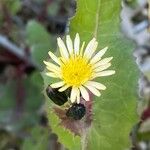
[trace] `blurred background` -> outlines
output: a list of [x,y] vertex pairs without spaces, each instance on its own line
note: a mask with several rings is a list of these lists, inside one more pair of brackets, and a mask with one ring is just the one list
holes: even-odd
[[18,150],[22,149],[29,150],[60,149],[61,147],[57,140],[56,135],[52,134],[49,128],[47,128],[47,119],[43,108],[44,102],[44,97],[42,92],[43,88],[43,82],[40,73],[43,69],[43,61],[47,56],[47,52],[51,49],[52,51],[56,50],[56,40],[57,36],[63,36],[67,30],[68,20],[74,14],[75,8],[75,0],[0,0],[0,150]]
[[[63,35],[68,32],[69,20],[75,13],[76,4],[75,0],[0,0],[0,150],[61,150],[66,149],[57,141],[57,137],[48,127],[46,114],[44,110],[43,81],[40,73],[43,69],[43,60],[47,58],[47,54],[49,50],[54,51],[57,49],[56,42],[56,38]],[[137,63],[142,73],[139,83],[140,86],[139,91],[140,99],[138,103],[137,111],[142,121],[139,121],[131,133],[131,138],[133,146],[132,150],[150,150],[150,35],[148,29],[149,25],[148,12],[149,7],[148,5],[148,1],[144,0],[124,0],[123,2],[121,14],[122,23],[121,24],[123,33],[136,44],[136,48],[134,51],[134,55],[136,58]],[[139,132],[139,130],[144,132]]]

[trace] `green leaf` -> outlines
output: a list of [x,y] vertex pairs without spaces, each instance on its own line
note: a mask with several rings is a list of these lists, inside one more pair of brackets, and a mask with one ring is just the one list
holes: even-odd
[[31,137],[25,139],[24,144],[23,142],[22,150],[44,150],[48,149],[49,139],[50,132],[49,131],[47,128],[43,128],[39,126],[35,127],[34,127],[31,132]]
[[30,111],[32,112],[37,110],[41,107],[42,103],[44,103],[43,99],[44,99],[43,95],[42,94],[43,81],[40,74],[37,72],[34,73],[29,77],[25,80],[24,79],[24,84],[26,92],[26,96],[25,107],[26,111],[30,112]]
[[14,15],[21,9],[21,0],[14,0],[16,1],[13,0],[2,0],[2,3],[4,1],[4,3],[11,14]]
[[13,107],[15,107],[15,101],[11,100],[14,99],[15,99],[15,88],[11,88],[16,85],[14,83],[14,82],[8,82],[8,83],[4,85],[2,83],[0,86],[1,95],[0,96],[0,109],[1,111],[9,109]]
[[[39,120],[39,115],[37,112],[40,108],[41,106],[44,102],[42,92],[43,81],[40,74],[36,72],[31,75],[23,79],[20,79],[19,83],[15,80],[9,80],[5,85],[1,85],[0,88],[1,92],[0,97],[0,126],[5,128],[9,128],[10,130],[17,131],[30,126],[37,123]],[[21,118],[16,120],[14,119],[12,120],[13,116],[14,118],[15,113],[14,113],[16,109],[16,102],[18,98],[17,96],[18,92],[19,85],[20,83],[22,87],[22,88],[20,92],[23,94],[22,97],[22,103],[18,104],[19,106],[23,107],[22,112],[23,112]]]
[[32,20],[28,22],[26,29],[27,37],[26,37],[27,42],[31,49],[31,54],[33,58],[39,65],[43,66],[43,60],[47,58],[48,56],[48,52],[50,49],[50,47],[54,47],[50,50],[52,51],[56,49],[53,43],[54,39],[52,39],[52,38],[43,26],[39,23],[33,20]]
[[14,108],[15,108],[15,91],[16,93],[15,88],[15,82],[9,82],[5,84],[6,85],[2,84],[0,86],[0,92],[1,90],[0,99],[0,124],[2,127],[4,123],[5,124],[9,122]]
[[81,40],[87,43],[95,36],[99,43],[98,50],[99,50],[107,46],[110,47],[105,56],[106,57],[113,56],[112,67],[110,68],[115,70],[116,74],[109,77],[103,77],[98,79],[99,82],[104,84],[108,87],[106,90],[101,92],[103,96],[94,98],[94,105],[93,109],[94,113],[94,118],[92,127],[89,134],[88,147],[89,150],[95,149],[110,150],[122,150],[128,148],[130,144],[129,134],[132,127],[137,120],[136,109],[136,89],[138,76],[138,72],[134,61],[132,57],[132,52],[134,45],[129,41],[125,39],[120,31],[120,26],[119,28],[120,20],[120,14],[121,4],[120,0],[113,0],[109,1],[103,0],[93,0],[95,1],[87,0],[77,0],[77,12],[75,16],[71,21],[70,26],[70,33],[73,37],[77,32],[80,34]]

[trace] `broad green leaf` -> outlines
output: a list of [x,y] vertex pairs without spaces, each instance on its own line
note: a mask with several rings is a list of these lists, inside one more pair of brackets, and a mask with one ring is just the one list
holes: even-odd
[[131,42],[125,39],[120,31],[120,18],[121,0],[85,0],[77,0],[77,12],[75,16],[71,21],[70,26],[70,33],[73,37],[77,32],[80,34],[81,40],[87,43],[94,37],[96,37],[99,43],[98,50],[107,46],[109,47],[109,49],[104,57],[112,56],[114,57],[111,69],[116,70],[116,74],[109,77],[102,77],[98,79],[99,82],[104,84],[108,87],[106,90],[101,92],[103,96],[94,98],[94,104],[93,109],[94,113],[93,118],[94,116],[92,127],[89,134],[88,141],[88,145],[87,149],[91,150],[95,149],[96,150],[100,149],[103,150],[123,150],[130,147],[130,140],[129,138],[130,130],[137,120],[136,109],[136,90],[138,74],[135,63],[133,58],[132,53],[134,46]]
[[42,87],[43,81],[39,73],[36,72],[34,73],[29,77],[25,80],[24,79],[24,83],[26,91],[26,99],[25,104],[26,110],[30,112],[31,110],[31,112],[39,109],[44,101],[43,100],[44,98],[41,91],[42,91]]
[[43,66],[43,60],[47,58],[48,54],[47,56],[49,49],[50,51],[50,47],[54,47],[51,51],[55,50],[55,46],[54,46],[52,37],[49,34],[44,27],[45,26],[43,26],[39,23],[33,20],[29,21],[26,28],[27,36],[26,38],[27,42],[31,49],[31,54],[33,58],[39,65]]
[[15,88],[11,88],[16,85],[13,83],[15,82],[9,82],[5,84],[6,85],[2,84],[0,86],[0,92],[1,90],[0,99],[0,109],[1,111],[9,109],[13,107],[15,107],[15,101],[11,100],[14,99],[15,99]]
[[14,15],[21,9],[21,0],[14,0],[16,1],[12,0],[1,0],[1,4],[2,2],[13,16]]
[[[11,80],[4,85],[1,85],[0,87],[1,91],[0,100],[0,121],[1,127],[7,128],[12,131],[17,131],[23,128],[25,128],[37,123],[39,120],[39,114],[37,113],[41,106],[44,102],[42,92],[41,93],[42,89],[43,81],[39,73],[36,72],[31,75],[21,80],[19,84],[21,84],[22,88],[20,92],[24,93],[22,96],[23,105],[22,103],[18,104],[16,104],[18,91],[18,82],[15,80]],[[15,115],[16,105],[23,106],[22,113],[22,115],[20,119],[18,117],[18,120],[12,119]]]
[[35,127],[34,127],[31,132],[31,136],[25,139],[24,144],[23,142],[22,150],[44,150],[48,149],[49,145],[48,147],[49,142],[49,138],[50,134],[49,130],[47,128],[43,128],[39,126]]
[[12,113],[14,108],[15,108],[15,90],[14,86],[15,86],[14,82],[9,82],[5,84],[6,85],[2,84],[0,86],[0,92],[1,90],[0,99],[0,122],[1,126],[2,126],[9,122],[10,121],[10,117]]

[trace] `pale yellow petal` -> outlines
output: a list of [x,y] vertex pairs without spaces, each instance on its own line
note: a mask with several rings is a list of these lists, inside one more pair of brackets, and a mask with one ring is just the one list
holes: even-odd
[[78,88],[77,98],[77,102],[79,105],[80,101],[80,92]]
[[60,66],[59,68],[58,66],[54,64],[49,62],[43,61],[45,65],[49,67],[49,68],[53,68],[57,70],[60,70]]
[[104,70],[110,67],[111,65],[111,63],[107,63],[107,64],[100,66],[94,69],[95,72],[99,72]]
[[49,55],[53,60],[55,62],[60,65],[60,61],[50,50],[48,53]]
[[73,46],[72,41],[69,35],[67,35],[66,38],[66,42],[68,50],[70,54],[70,56],[73,52]]
[[93,49],[96,45],[97,47],[98,42],[95,46],[96,39],[94,37],[88,44],[86,48],[84,53],[84,57],[90,58],[89,57],[91,54],[90,53],[92,52],[92,54],[94,53],[91,51],[93,51]]
[[54,78],[58,78],[60,77],[55,74],[56,73],[49,72],[47,73],[46,74],[46,75]]
[[92,58],[90,62],[92,63],[90,64],[94,64],[100,60],[103,55],[104,55],[108,48],[109,47],[105,47],[105,48],[101,50]]
[[57,91],[61,92],[65,91],[68,87],[69,89],[69,85],[65,85],[62,87]]
[[65,64],[67,61],[65,58],[61,57],[60,56],[60,60],[62,64]]
[[53,68],[48,66],[45,67],[49,70],[48,71],[58,74],[61,74],[61,70],[57,68]]
[[106,86],[98,82],[92,81],[87,81],[85,84],[85,85],[90,86],[92,86],[100,90],[105,90],[106,88]]
[[94,95],[98,96],[102,95],[100,93],[95,87],[91,86],[85,85]]
[[61,82],[57,82],[50,85],[52,88],[57,88],[61,87],[65,84],[64,81],[59,81]]
[[74,42],[74,48],[75,54],[79,54],[80,46],[80,38],[78,33],[77,32]]
[[81,92],[82,97],[87,101],[89,101],[89,94],[85,88],[86,87],[80,86],[80,88],[79,88]]
[[89,60],[91,58],[97,48],[98,44],[98,42],[96,40],[94,44],[93,43],[93,48],[92,46],[90,50],[89,48],[89,53],[86,54],[86,56]]
[[72,87],[70,100],[71,100],[71,101],[73,104],[76,100],[78,92],[78,88],[74,87]]
[[94,73],[96,74],[92,77],[94,78],[102,76],[109,76],[115,74],[115,71],[113,70],[106,70],[108,71],[103,71],[98,73]]
[[85,46],[85,42],[83,42],[80,50],[80,54],[82,57],[83,53],[84,47]]
[[66,47],[64,43],[61,39],[62,38],[57,38],[57,41],[59,48],[61,56],[67,59],[68,59],[69,55]]
[[96,68],[100,66],[103,65],[104,65],[110,62],[113,58],[114,57],[107,57],[109,58],[105,58],[101,60],[93,65],[95,69]]

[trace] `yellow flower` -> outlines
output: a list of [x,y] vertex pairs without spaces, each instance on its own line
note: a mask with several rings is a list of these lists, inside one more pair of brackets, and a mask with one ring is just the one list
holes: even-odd
[[45,65],[48,70],[49,71],[45,74],[53,78],[57,78],[61,81],[51,84],[52,89],[53,88],[59,88],[59,92],[65,91],[67,88],[71,87],[71,92],[70,99],[73,104],[75,102],[80,103],[80,94],[87,102],[89,99],[89,95],[88,90],[92,92],[94,95],[99,96],[101,95],[99,91],[101,90],[105,90],[106,88],[103,84],[93,81],[95,78],[104,76],[108,76],[114,74],[115,72],[114,70],[110,70],[104,71],[105,70],[111,66],[110,60],[111,61],[113,57],[109,57],[107,58],[101,59],[103,55],[104,55],[108,48],[109,47],[106,47],[98,52],[99,53],[95,53],[98,43],[94,37],[87,45],[85,49],[84,48],[85,42],[82,43],[81,48],[80,45],[80,38],[78,32],[73,43],[69,35],[66,36],[66,47],[65,45],[61,38],[58,38],[57,41],[60,53],[60,57],[56,57],[53,53],[49,51],[49,55],[54,62],[54,63],[44,61]]

